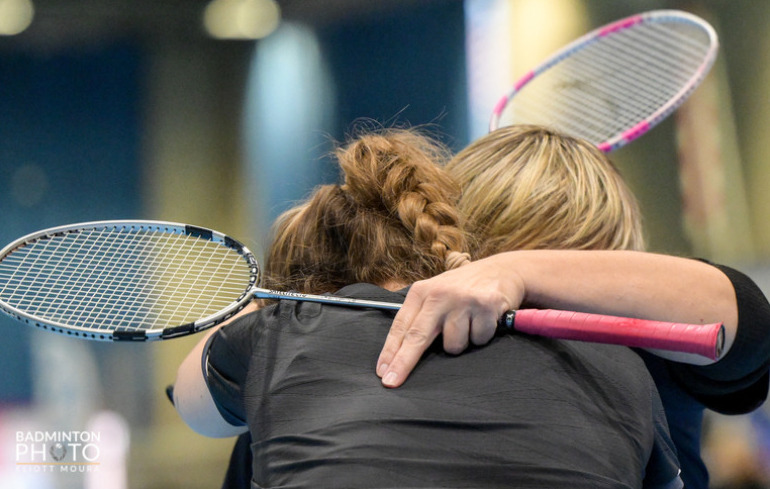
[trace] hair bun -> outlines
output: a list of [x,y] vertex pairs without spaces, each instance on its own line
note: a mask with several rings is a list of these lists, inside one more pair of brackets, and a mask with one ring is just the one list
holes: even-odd
[[265,277],[283,288],[299,290],[332,291],[350,283],[363,282],[382,284],[395,281],[406,284],[429,277],[465,262],[467,258],[458,252],[467,249],[467,237],[462,228],[456,205],[460,195],[459,187],[442,168],[450,153],[441,143],[415,130],[403,129],[388,129],[373,133],[365,133],[334,152],[343,173],[344,184],[319,186],[307,201],[282,214],[275,226],[275,236],[265,268]]
[[382,190],[389,187],[388,180],[392,170],[398,167],[403,160],[399,155],[394,145],[395,141],[379,134],[369,134],[361,137],[346,147],[338,150],[336,155],[344,177],[343,189],[351,199],[360,205],[371,210],[390,210],[385,202],[386,196],[382,195]]

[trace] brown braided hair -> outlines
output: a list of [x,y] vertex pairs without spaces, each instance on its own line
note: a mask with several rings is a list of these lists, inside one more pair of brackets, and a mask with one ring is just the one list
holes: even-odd
[[360,135],[334,153],[343,173],[343,184],[318,186],[309,199],[280,215],[273,229],[274,238],[265,263],[264,283],[265,287],[304,292],[330,292],[352,283],[364,282],[382,285],[392,280],[410,283],[467,263],[469,255],[462,253],[468,246],[467,237],[462,229],[456,203],[460,195],[459,186],[440,168],[450,153],[438,141],[413,129],[387,129]]

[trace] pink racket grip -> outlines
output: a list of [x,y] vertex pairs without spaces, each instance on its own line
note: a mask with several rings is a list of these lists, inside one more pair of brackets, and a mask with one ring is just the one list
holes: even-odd
[[500,319],[499,329],[555,338],[623,345],[632,347],[658,349],[697,354],[715,360],[720,358],[724,344],[724,328],[721,323],[707,324],[703,325],[665,322],[556,310],[523,309],[516,311],[509,311]]

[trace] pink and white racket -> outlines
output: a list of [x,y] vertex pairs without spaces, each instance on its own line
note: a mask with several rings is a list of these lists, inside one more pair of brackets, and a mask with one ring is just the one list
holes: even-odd
[[537,67],[520,78],[494,108],[490,123],[490,131],[512,124],[532,124],[543,125],[569,135],[587,140],[606,152],[612,151],[639,137],[663,120],[687,99],[708,73],[717,56],[718,40],[714,29],[704,20],[692,14],[675,10],[657,10],[628,17],[597,29],[579,38],[558,51]]
[[[255,297],[319,302],[333,305],[398,310],[402,304],[357,299],[330,295],[314,295],[259,289],[260,270],[255,256],[237,240],[218,232],[196,226],[160,221],[96,221],[47,229],[22,237],[0,250],[0,309],[20,321],[49,331],[86,339],[108,341],[137,341],[169,339],[202,331],[231,317]],[[721,352],[724,336],[722,324],[696,325],[670,323],[559,311],[529,309],[509,312],[499,322],[503,331],[518,331],[539,335],[695,353],[715,359]]]

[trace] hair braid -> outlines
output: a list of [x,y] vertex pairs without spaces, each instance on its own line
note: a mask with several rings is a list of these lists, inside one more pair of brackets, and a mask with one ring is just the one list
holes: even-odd
[[347,145],[336,150],[335,155],[345,178],[341,185],[327,185],[319,187],[307,202],[281,215],[275,227],[275,238],[266,261],[266,286],[304,291],[331,291],[354,282],[384,283],[393,279],[409,283],[467,263],[468,255],[463,253],[469,245],[456,206],[460,193],[459,186],[439,167],[448,159],[448,151],[436,141],[413,130],[391,129],[360,136]]
[[[436,142],[413,131],[390,130],[383,133],[360,138],[347,148],[338,151],[338,159],[346,175],[346,185],[353,196],[379,189],[376,196],[388,214],[398,216],[400,223],[410,233],[422,261],[428,262],[426,270],[421,273],[430,275],[463,264],[456,255],[467,247],[466,235],[460,228],[460,217],[455,205],[461,193],[458,185],[437,165],[446,161],[448,154],[445,148]],[[369,174],[362,174],[360,170],[369,170]],[[451,261],[448,256],[454,252]],[[359,165],[364,160],[367,165]],[[358,182],[362,188],[355,187]]]

